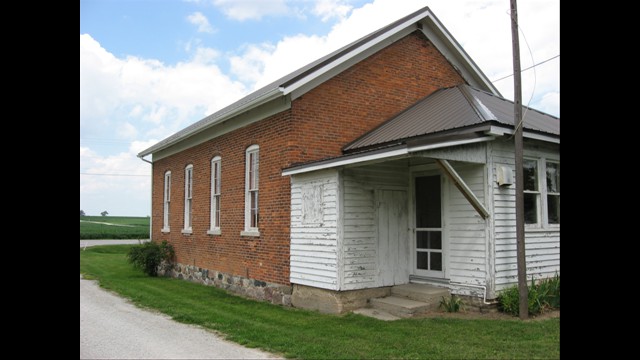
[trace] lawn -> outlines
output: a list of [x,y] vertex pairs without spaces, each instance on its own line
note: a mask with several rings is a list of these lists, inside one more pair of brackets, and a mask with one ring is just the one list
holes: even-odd
[[[80,216],[80,239],[149,239],[149,230],[150,218],[146,217],[127,217],[105,216]],[[100,223],[105,223],[121,225],[127,226],[119,226],[104,224]]]
[[125,255],[130,245],[114,245],[88,248],[80,251],[80,271],[85,277],[99,280],[101,286],[132,300],[135,304],[160,311],[183,323],[196,324],[225,334],[227,339],[250,347],[258,348],[291,358],[312,359],[327,358],[344,359],[383,358],[432,359],[436,358],[461,359],[481,358],[506,359],[559,358],[560,323],[558,318],[538,321],[502,320],[471,320],[438,318],[408,319],[386,322],[354,314],[338,316],[272,305],[231,295],[219,289],[176,279],[148,277],[128,264]]

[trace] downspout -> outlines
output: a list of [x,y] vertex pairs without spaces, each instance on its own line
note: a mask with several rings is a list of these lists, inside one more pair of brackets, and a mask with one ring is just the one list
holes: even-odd
[[153,203],[152,199],[153,193],[153,162],[145,159],[141,156],[138,156],[141,160],[150,164],[151,164],[151,176],[150,197],[151,203],[150,207],[149,222],[150,222],[149,229],[149,241],[151,241],[152,236],[152,229],[153,215],[152,217],[153,209]]
[[486,299],[487,293],[487,289],[485,285],[476,285],[468,284],[457,282],[448,282],[451,284],[458,285],[466,287],[470,287],[483,289],[483,303],[486,305],[492,305],[495,303],[487,302]]

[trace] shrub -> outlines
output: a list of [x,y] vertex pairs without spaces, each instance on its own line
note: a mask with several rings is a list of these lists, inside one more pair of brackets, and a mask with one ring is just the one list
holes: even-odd
[[[560,309],[560,277],[557,273],[554,277],[541,280],[537,285],[533,278],[528,293],[528,310],[530,315],[537,315],[549,309]],[[517,286],[513,286],[502,291],[498,297],[498,309],[504,312],[515,316],[519,316],[519,291]]]
[[166,240],[159,244],[152,241],[147,242],[142,245],[133,246],[129,251],[127,255],[128,261],[135,267],[140,269],[149,276],[157,276],[157,272],[159,267],[163,261],[171,262],[175,255],[173,247]]
[[443,297],[441,301],[440,302],[440,307],[445,309],[446,311],[451,313],[453,312],[457,312],[461,310],[464,310],[464,304],[461,298],[454,295],[453,294],[449,300],[448,300]]

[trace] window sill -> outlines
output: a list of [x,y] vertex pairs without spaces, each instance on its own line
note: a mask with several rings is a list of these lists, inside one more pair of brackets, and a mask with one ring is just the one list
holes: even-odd
[[240,236],[253,237],[258,237],[260,236],[260,232],[256,230],[252,230],[248,231],[241,231]]
[[183,234],[188,235],[192,234],[192,229],[182,229],[181,232]]
[[207,230],[207,234],[210,235],[221,235],[221,231],[218,227],[217,229],[211,229]]
[[170,229],[168,228],[162,228],[161,231],[163,233],[170,233]]

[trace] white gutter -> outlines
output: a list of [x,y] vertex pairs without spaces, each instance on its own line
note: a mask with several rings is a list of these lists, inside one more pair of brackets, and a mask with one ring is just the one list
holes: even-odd
[[447,147],[474,143],[493,140],[496,138],[489,136],[486,137],[464,140],[458,140],[409,148],[403,148],[381,153],[338,159],[315,165],[311,164],[308,166],[301,166],[283,170],[282,176],[286,176],[299,174],[337,167],[381,160],[402,156],[421,151]]
[[[559,144],[560,144],[560,139],[558,138],[541,134],[535,133],[525,130],[523,133],[523,137],[538,140]],[[489,130],[484,133],[488,135],[499,136],[510,135],[514,134],[513,129],[506,128],[497,126],[491,126]]]
[[403,148],[387,152],[362,156],[354,158],[350,158],[328,162],[321,164],[298,168],[293,168],[282,171],[282,176],[294,175],[297,174],[311,172],[331,168],[353,164],[384,159],[408,154],[407,148]]
[[450,282],[450,284],[467,287],[477,288],[484,289],[483,302],[486,305],[491,305],[494,303],[488,302],[486,301],[487,291],[487,290],[486,286],[482,285],[476,285],[468,284],[457,282]]

